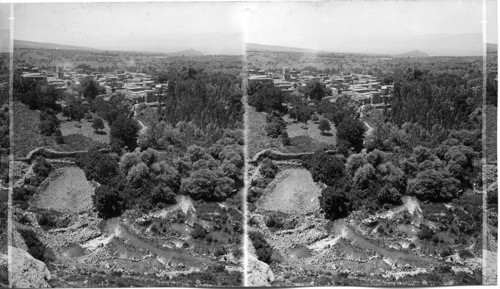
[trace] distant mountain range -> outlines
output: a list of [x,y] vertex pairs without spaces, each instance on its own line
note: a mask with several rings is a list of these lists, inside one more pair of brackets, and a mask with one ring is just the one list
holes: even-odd
[[416,51],[407,52],[407,53],[392,55],[396,57],[400,57],[419,58],[424,58],[429,57],[429,55],[425,53],[418,50],[414,50]]
[[[86,47],[75,46],[50,43],[35,42],[31,41],[21,40],[14,40],[14,49],[34,49],[63,50],[69,50],[92,51],[104,51],[104,50]],[[201,56],[204,54],[198,50],[192,49],[182,50],[182,51],[167,53],[159,53],[159,54],[171,56]],[[150,54],[154,52],[142,52]],[[140,50],[136,52],[141,52]]]
[[[293,45],[287,46],[265,45],[261,44],[247,43],[246,47],[248,51],[282,51],[306,53],[324,53],[384,55],[395,57],[418,57],[441,56],[482,56],[483,52],[483,41],[481,33],[455,34],[440,33],[439,34],[419,35],[407,35],[381,36],[375,35],[363,37],[352,36],[335,38],[328,39],[328,43],[317,49],[297,48]],[[488,43],[487,48],[488,52],[497,51],[497,44]]]
[[74,46],[49,43],[36,42],[23,40],[16,40],[15,38],[14,43],[14,49],[46,49],[59,50],[57,49],[66,50],[74,50],[93,51],[97,51],[97,49],[96,49],[85,47]]
[[[336,52],[331,52],[319,50],[291,47],[271,45],[267,45],[251,43],[246,43],[246,51],[267,52],[282,52],[305,53],[316,53],[320,54],[325,53],[338,53]],[[425,53],[418,50],[400,54],[385,54],[363,53],[351,53],[354,54],[375,55],[380,56],[397,57],[401,57],[420,58],[429,57],[429,55]],[[345,52],[337,54],[346,54]]]

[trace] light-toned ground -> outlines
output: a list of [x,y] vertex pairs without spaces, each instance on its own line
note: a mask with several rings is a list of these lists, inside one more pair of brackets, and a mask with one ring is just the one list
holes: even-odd
[[318,198],[322,190],[315,184],[309,171],[305,169],[286,169],[278,174],[273,182],[267,187],[264,195],[259,201],[257,206],[259,211],[278,211],[291,214],[305,214],[319,211],[319,202]]
[[[334,124],[330,122],[331,129],[326,135],[322,134],[318,127],[318,123],[314,123],[314,122],[310,120],[306,124],[299,122],[294,123],[292,119],[286,114],[283,118],[287,124],[287,132],[290,138],[298,136],[305,135],[323,143],[336,145],[336,130]],[[323,116],[320,116],[320,120],[324,118]],[[307,127],[307,129],[303,128]]]
[[[63,136],[74,134],[81,134],[90,138],[96,141],[103,142],[101,143],[109,144],[110,140],[110,135],[109,137],[110,130],[109,126],[105,121],[105,127],[101,133],[95,133],[92,127],[92,121],[88,121],[83,118],[81,122],[75,121],[61,121],[60,128]],[[65,119],[64,117],[59,119]],[[80,125],[82,127],[77,127]]]
[[53,171],[45,181],[40,186],[30,202],[33,207],[44,209],[50,209],[61,212],[79,212],[91,209],[92,207],[92,199],[91,197],[94,193],[94,189],[87,180],[84,171],[77,167],[64,167]]

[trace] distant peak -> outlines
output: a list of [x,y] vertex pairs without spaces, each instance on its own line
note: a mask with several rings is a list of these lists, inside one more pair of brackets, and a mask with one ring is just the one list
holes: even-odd
[[409,57],[418,58],[429,57],[429,55],[428,54],[418,50],[416,50],[409,52],[395,55],[393,56],[400,57]]

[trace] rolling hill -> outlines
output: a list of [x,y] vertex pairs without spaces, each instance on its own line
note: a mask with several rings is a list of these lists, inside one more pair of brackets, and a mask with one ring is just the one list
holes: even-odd
[[[97,49],[93,48],[76,46],[66,45],[51,43],[36,42],[32,41],[20,40],[14,40],[14,49],[36,49],[59,50],[68,50],[91,51],[102,51],[101,49]],[[197,50],[193,49],[187,49],[182,51],[167,53],[159,53],[167,56],[201,56],[205,54]],[[150,54],[153,54],[153,52],[129,51],[130,52],[138,52]]]

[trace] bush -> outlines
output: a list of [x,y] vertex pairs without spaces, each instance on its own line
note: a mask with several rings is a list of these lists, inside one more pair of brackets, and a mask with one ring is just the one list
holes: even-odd
[[420,230],[417,235],[418,238],[421,239],[425,240],[429,240],[434,236],[434,232],[427,226],[428,225],[422,224],[420,228]]
[[93,149],[82,155],[76,158],[75,163],[84,171],[86,176],[88,180],[94,180],[102,184],[108,184],[114,177],[118,175],[118,162],[112,156],[102,153],[95,149]]
[[126,147],[129,151],[133,151],[137,146],[137,140],[140,129],[139,125],[137,121],[131,118],[120,116],[111,124],[110,134],[111,140],[112,145],[115,151],[121,150],[121,148]]
[[430,169],[419,173],[418,173],[417,177],[408,182],[408,189],[409,193],[415,195],[420,200],[428,200],[434,202],[447,202],[458,196],[459,190],[460,182],[454,178],[443,172]]
[[92,123],[92,127],[96,132],[105,128],[105,125],[103,120],[102,119],[102,118],[97,117],[95,118],[94,118]]
[[314,154],[303,159],[302,163],[304,167],[310,171],[314,181],[316,182],[320,181],[327,185],[332,186],[336,183],[337,180],[345,176],[345,171],[344,164],[341,158],[337,156],[332,156],[322,151],[318,151],[314,153]]
[[235,189],[235,183],[233,179],[226,177],[222,171],[218,170],[213,171],[208,169],[201,169],[191,173],[189,177],[182,180],[181,185],[181,192],[191,196],[194,199],[201,199],[209,201],[218,201],[226,199]]
[[356,119],[349,118],[345,118],[338,126],[337,131],[337,136],[338,140],[344,140],[348,142],[355,152],[360,152],[363,148],[364,134],[366,130],[365,124]]
[[264,237],[261,233],[253,231],[249,231],[249,236],[252,242],[252,244],[256,250],[257,259],[265,263],[270,264],[271,262],[271,258],[273,253],[273,249],[271,247],[264,238]]
[[273,179],[276,175],[277,174],[279,169],[277,165],[275,165],[271,159],[267,158],[265,158],[262,162],[261,166],[259,170],[259,173],[265,177],[271,179]]
[[98,212],[98,216],[102,218],[107,219],[119,216],[121,214],[123,206],[123,202],[120,196],[120,192],[116,188],[106,185],[102,185],[96,189],[93,201],[94,201],[94,206]]
[[325,131],[330,131],[331,129],[330,123],[326,119],[322,119],[319,123],[318,128],[324,135]]
[[39,124],[38,128],[39,128],[41,134],[46,136],[50,136],[51,135],[55,132],[59,125],[58,123],[48,120],[42,120]]
[[332,187],[328,187],[323,190],[319,199],[320,201],[320,207],[324,214],[327,219],[331,220],[335,220],[341,218],[347,217],[350,212],[350,201],[346,194],[350,189],[348,180],[344,179],[345,180],[340,180]]
[[64,136],[63,138],[62,133],[60,129],[56,129],[55,134],[54,133],[56,140],[56,142],[59,144],[63,144],[64,142]]
[[44,157],[40,156],[38,156],[35,160],[35,162],[33,166],[33,172],[39,176],[44,178],[48,176],[52,170],[52,166]]
[[282,133],[281,138],[282,136],[282,141],[283,145],[288,146],[292,145],[291,144],[291,140],[286,130],[285,129]]
[[194,223],[193,229],[194,229],[191,235],[193,239],[203,239],[207,235],[207,231],[206,230],[203,226],[198,223]]
[[53,252],[40,241],[36,235],[36,233],[31,230],[25,229],[20,229],[19,232],[24,240],[25,243],[28,248],[28,253],[36,259],[46,263],[55,260],[55,256]]

